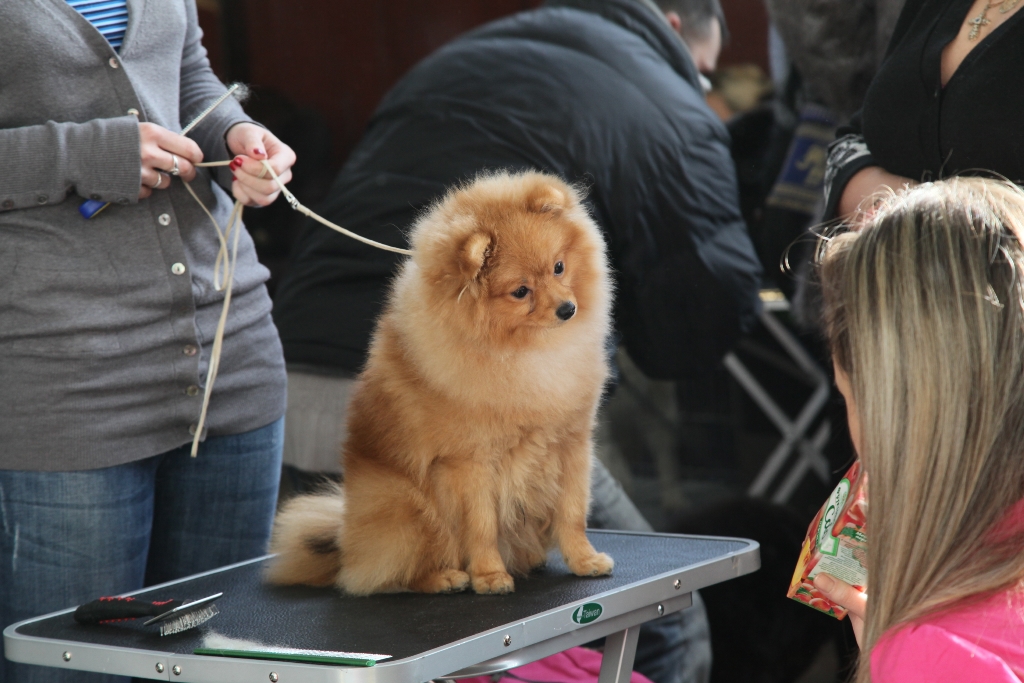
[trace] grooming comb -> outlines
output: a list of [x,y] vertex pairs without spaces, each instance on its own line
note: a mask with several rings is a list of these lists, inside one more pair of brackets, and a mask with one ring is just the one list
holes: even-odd
[[153,602],[138,600],[132,597],[103,597],[80,606],[75,610],[73,617],[80,624],[104,624],[150,617],[143,625],[160,624],[160,636],[178,633],[201,625],[220,612],[213,602],[224,594],[218,593],[201,599],[192,601],[173,600]]

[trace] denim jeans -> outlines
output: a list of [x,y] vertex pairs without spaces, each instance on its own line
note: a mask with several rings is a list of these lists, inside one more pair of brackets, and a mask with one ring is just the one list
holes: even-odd
[[[284,427],[283,418],[265,427],[238,435],[210,437],[202,443],[197,458],[191,458],[189,444],[160,455],[114,467],[72,472],[0,471],[0,629],[19,621],[81,604],[101,596],[120,594],[258,556],[266,552],[277,498]],[[4,662],[0,663],[0,683],[103,683],[128,680],[110,676]]]

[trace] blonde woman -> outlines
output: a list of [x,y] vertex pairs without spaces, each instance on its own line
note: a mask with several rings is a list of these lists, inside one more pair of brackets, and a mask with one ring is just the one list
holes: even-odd
[[885,201],[860,232],[841,235],[827,242],[821,265],[827,328],[833,352],[837,384],[846,399],[852,439],[869,477],[869,598],[831,577],[818,577],[817,586],[849,609],[862,653],[856,683],[936,681],[1018,683],[1024,679],[1024,252],[1024,192],[1005,182],[961,178],[919,186]]

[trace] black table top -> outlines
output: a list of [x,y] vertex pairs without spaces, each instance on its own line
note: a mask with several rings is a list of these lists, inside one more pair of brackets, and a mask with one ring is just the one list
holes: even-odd
[[135,595],[146,600],[195,599],[219,592],[225,593],[217,602],[220,613],[201,627],[178,634],[161,637],[155,627],[141,627],[140,621],[109,625],[82,625],[75,622],[70,612],[19,625],[15,633],[22,636],[180,654],[186,654],[203,645],[204,636],[211,630],[225,636],[294,648],[387,654],[396,660],[426,652],[453,642],[566,605],[592,600],[657,576],[751,549],[752,543],[744,540],[592,531],[588,533],[596,549],[609,553],[616,561],[614,573],[609,577],[581,578],[570,574],[556,551],[547,566],[525,578],[516,579],[516,591],[508,595],[477,595],[470,592],[451,595],[393,594],[364,597],[346,596],[331,588],[268,586],[260,578],[265,560],[240,565],[146,590]]

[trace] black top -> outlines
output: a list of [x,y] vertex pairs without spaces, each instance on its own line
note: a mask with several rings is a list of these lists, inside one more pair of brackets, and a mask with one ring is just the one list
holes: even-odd
[[[405,233],[420,212],[449,187],[487,169],[542,170],[588,186],[590,207],[608,242],[617,285],[615,323],[631,356],[650,377],[675,377],[716,363],[757,314],[760,268],[740,213],[736,180],[726,129],[705,103],[691,56],[664,19],[639,0],[565,0],[492,23],[456,39],[420,63],[387,95],[319,211],[324,217],[372,239],[405,247]],[[312,223],[297,244],[295,261],[277,291],[274,314],[288,361],[355,372],[362,366],[372,327],[385,299],[388,283],[401,257],[366,246]]]
[[[941,59],[943,48],[955,38],[967,18],[973,0],[908,0],[899,19],[888,54],[868,90],[862,111],[838,135],[862,134],[871,156],[858,156],[838,165],[828,198],[833,209],[850,177],[864,166],[876,164],[888,171],[920,182],[989,170],[1018,182],[1024,179],[1024,67],[1024,11],[1019,11],[990,33],[982,36],[943,88],[941,84]],[[999,12],[998,7],[989,10],[990,14]]]

